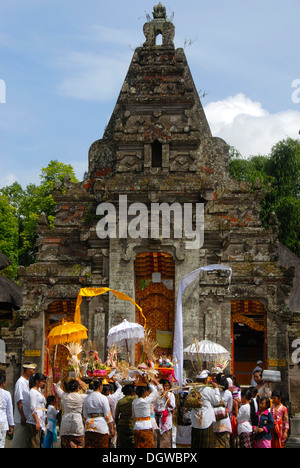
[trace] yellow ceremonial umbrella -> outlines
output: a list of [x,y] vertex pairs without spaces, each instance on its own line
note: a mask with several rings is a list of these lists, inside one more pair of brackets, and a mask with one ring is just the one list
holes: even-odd
[[49,346],[58,344],[62,343],[79,342],[83,339],[87,339],[87,328],[82,325],[83,324],[72,322],[68,322],[63,319],[61,324],[56,326],[49,332],[48,336],[48,340]]

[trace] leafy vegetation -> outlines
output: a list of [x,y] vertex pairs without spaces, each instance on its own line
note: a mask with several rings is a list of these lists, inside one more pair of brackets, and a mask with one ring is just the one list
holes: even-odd
[[[72,166],[53,160],[46,167],[41,169],[41,173],[40,177],[41,181],[40,185],[29,184],[25,189],[17,182],[5,187],[0,190],[0,195],[6,211],[1,210],[1,234],[3,230],[3,240],[0,246],[0,251],[6,254],[9,258],[14,259],[14,265],[22,265],[27,266],[35,261],[37,230],[38,220],[41,213],[45,213],[50,226],[53,226],[55,201],[53,197],[53,193],[56,181],[59,180],[63,191],[65,186],[65,177],[69,176],[71,182],[78,182]],[[13,236],[9,235],[12,228],[17,229]],[[16,267],[13,270],[16,276]],[[12,224],[13,228],[7,225]],[[9,221],[12,217],[14,221]]]
[[265,227],[267,227],[269,218],[272,213],[276,214],[279,224],[279,241],[300,257],[300,141],[288,138],[274,145],[269,155],[265,156],[261,155],[252,157],[245,159],[232,147],[230,151],[230,160],[229,165],[230,175],[240,181],[249,181],[253,186],[257,179],[259,179],[263,188],[267,188],[267,193],[262,201],[261,219]]

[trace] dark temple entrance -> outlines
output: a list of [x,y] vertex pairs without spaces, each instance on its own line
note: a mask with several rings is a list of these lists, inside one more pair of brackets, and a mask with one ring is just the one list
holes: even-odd
[[262,360],[264,364],[267,358],[266,353],[266,310],[260,301],[254,300],[248,301],[232,301],[231,309],[232,311],[232,360],[233,366],[232,370],[240,385],[250,385],[253,370],[257,365],[257,361]]

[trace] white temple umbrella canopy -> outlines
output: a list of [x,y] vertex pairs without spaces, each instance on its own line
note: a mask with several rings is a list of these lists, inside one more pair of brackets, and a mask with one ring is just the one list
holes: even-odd
[[107,343],[108,347],[112,346],[113,344],[126,345],[128,349],[128,345],[135,344],[139,342],[144,338],[145,330],[143,326],[137,323],[128,322],[125,318],[121,323],[115,326],[110,329],[107,338]]
[[214,360],[219,357],[230,357],[230,353],[221,345],[216,343],[209,340],[203,340],[197,342],[197,346],[195,342],[184,349],[184,357],[187,358],[193,357],[191,358],[197,359],[197,355],[199,355],[205,360]]
[[221,358],[226,358],[230,359],[230,353],[221,345],[216,343],[209,340],[203,340],[196,343],[195,342],[184,349],[184,358],[187,359],[198,360],[199,357],[202,361],[210,362],[215,362]]

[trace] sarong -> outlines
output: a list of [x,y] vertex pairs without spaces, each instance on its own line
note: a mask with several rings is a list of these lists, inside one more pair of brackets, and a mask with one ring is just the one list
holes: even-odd
[[6,429],[4,429],[4,423],[0,422],[0,448],[5,448],[6,433],[7,433]]
[[157,448],[172,448],[172,429],[169,430],[162,433],[161,434],[158,430],[157,439]]
[[192,430],[191,444],[191,448],[215,448],[215,435],[213,431],[213,423],[212,425],[205,429],[197,429],[193,427]]
[[191,446],[191,437],[192,427],[190,426],[182,426],[178,425],[177,427],[176,442],[176,447],[179,448],[190,448]]
[[251,433],[241,433],[239,436],[240,448],[253,448],[253,434]]
[[228,432],[215,432],[214,435],[215,439],[215,443],[214,447],[217,448],[230,448],[230,433]]
[[88,431],[86,432],[85,433],[85,448],[109,448],[109,434],[103,434],[92,431]]
[[61,437],[61,448],[84,448],[85,442],[85,438],[83,434],[83,436],[63,435]]
[[28,441],[27,439],[28,447],[29,448],[42,448],[43,446],[42,442],[43,440],[43,432],[42,430],[36,431],[36,427],[35,424],[27,424],[27,433]]
[[134,447],[137,448],[154,448],[154,439],[153,430],[151,429],[148,429],[144,430],[134,430]]

